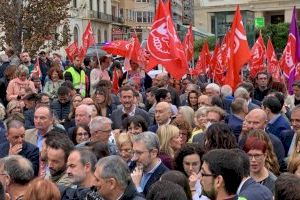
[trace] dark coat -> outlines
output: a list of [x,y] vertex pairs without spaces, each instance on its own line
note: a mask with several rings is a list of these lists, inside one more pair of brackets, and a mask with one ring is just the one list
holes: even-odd
[[162,175],[169,170],[163,163],[161,163],[151,176],[147,182],[144,188],[143,194],[146,196],[147,196],[147,194],[152,184],[156,183],[155,182],[159,180]]
[[157,129],[158,129],[158,125],[156,124],[154,125],[152,125],[148,127],[148,131],[150,131],[154,133],[156,133]]
[[239,195],[239,197],[243,197],[247,199],[248,200],[273,200],[273,195],[271,191],[268,188],[261,184],[257,183],[251,178],[249,178],[249,179],[245,181],[241,188]]
[[131,180],[129,184],[126,188],[123,195],[121,196],[120,200],[145,200],[141,194],[137,192],[137,191],[132,181]]
[[271,124],[269,122],[266,128],[266,130],[267,132],[272,134],[278,137],[279,138],[281,138],[281,132],[285,130],[291,130],[291,128],[289,124],[285,118],[281,115]]
[[[31,161],[34,171],[35,175],[37,176],[38,175],[39,167],[39,148],[34,145],[28,142],[24,141],[22,151],[18,154],[26,158]],[[0,144],[0,150],[1,148],[0,154],[0,158],[2,158],[8,156],[9,152],[10,145],[9,142],[5,142],[5,143]]]
[[176,106],[177,107],[181,106],[181,104],[180,99],[178,94],[174,88],[170,86],[168,86],[167,89],[170,93],[171,94],[172,104]]
[[7,132],[4,126],[4,125],[3,121],[0,121],[0,144],[7,142],[6,133]]
[[289,150],[293,139],[295,133],[294,130],[286,130],[282,131],[279,138],[281,141],[284,147],[285,151],[285,156],[287,156]]
[[234,134],[237,139],[237,141],[242,130],[243,120],[237,116],[233,114],[232,114],[228,116],[226,122],[227,120],[227,123],[230,128]]
[[34,111],[33,109],[29,109],[29,110],[24,111],[25,125],[24,124],[25,128],[26,129],[30,129],[35,128],[34,123]]
[[[117,109],[112,112],[111,119],[113,121],[113,125],[112,128],[114,129],[118,129],[122,128],[122,122],[124,118],[124,114],[122,110],[122,108],[118,108],[120,109]],[[139,108],[136,108],[135,111],[135,116],[138,115],[139,115],[144,118],[144,119],[147,123],[148,127],[150,124],[150,119],[149,115],[146,111]]]
[[64,104],[61,104],[58,100],[54,100],[51,105],[50,108],[51,106],[51,108],[54,112],[56,116],[59,120],[67,119],[70,111],[71,103],[70,101]]

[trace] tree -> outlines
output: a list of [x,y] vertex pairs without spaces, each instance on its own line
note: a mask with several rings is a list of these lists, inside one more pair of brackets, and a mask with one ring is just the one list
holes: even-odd
[[[63,46],[68,42],[69,34],[68,13],[70,0],[0,0],[0,32],[4,33],[0,38],[0,44],[5,44],[14,48],[17,53],[23,51],[27,51],[33,56],[39,49],[47,47],[51,49],[56,50]],[[63,27],[61,31],[58,27]]]
[[214,49],[215,44],[216,40],[216,37],[214,36],[209,36],[209,37],[198,39],[200,40],[195,40],[194,45],[194,58],[197,59],[199,55],[199,52],[201,52],[203,44],[207,41],[209,46],[210,51],[213,51]]

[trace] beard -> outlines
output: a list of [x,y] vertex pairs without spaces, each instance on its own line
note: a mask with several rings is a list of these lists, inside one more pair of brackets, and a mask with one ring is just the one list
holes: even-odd
[[212,182],[211,189],[209,191],[205,191],[203,187],[202,188],[202,195],[206,196],[207,197],[211,200],[216,200],[217,195],[217,191],[215,189],[213,185],[213,184]]
[[60,175],[64,173],[66,169],[66,167],[64,167],[58,170],[53,169],[49,168],[49,169],[51,176],[56,176]]

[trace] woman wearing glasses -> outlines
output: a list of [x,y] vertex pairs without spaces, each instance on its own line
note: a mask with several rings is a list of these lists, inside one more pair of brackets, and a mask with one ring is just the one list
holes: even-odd
[[267,150],[267,145],[265,141],[260,139],[256,137],[248,137],[244,146],[244,151],[248,154],[250,162],[250,176],[257,182],[265,186],[271,190],[274,195],[274,192],[275,182],[277,178],[272,172],[268,170],[266,166]]
[[191,199],[196,200],[205,200],[209,199],[206,196],[202,195],[202,187],[200,183],[201,178],[200,171],[202,163],[201,159],[204,153],[204,152],[201,147],[201,145],[194,143],[188,143],[178,152],[175,158],[176,167],[176,170],[183,172],[189,179],[189,184],[192,194],[193,198]]

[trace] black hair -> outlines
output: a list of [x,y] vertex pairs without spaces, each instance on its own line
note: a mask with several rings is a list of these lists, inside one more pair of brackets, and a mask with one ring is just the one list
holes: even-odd
[[277,92],[272,92],[272,93],[279,101],[281,105],[281,110],[284,105],[285,98],[283,94],[283,93],[276,91]]
[[104,157],[110,156],[109,155],[109,150],[107,145],[99,141],[95,141],[93,142],[89,142],[85,143],[85,147],[91,151],[96,155],[97,159],[98,160]]
[[5,193],[3,184],[0,182],[0,200],[5,200]]
[[78,144],[76,140],[77,132],[79,128],[81,128],[85,130],[85,132],[86,130],[89,136],[90,139],[91,136],[89,126],[85,125],[77,125],[74,129],[73,133],[72,134],[72,138],[71,138],[73,143],[76,145]]
[[206,153],[203,157],[203,161],[207,164],[211,174],[215,177],[220,176],[222,176],[224,183],[224,190],[230,195],[236,194],[236,192],[242,180],[243,176],[243,168],[240,164],[240,161],[238,157],[232,150],[224,149],[215,149]]
[[66,86],[60,86],[57,91],[57,94],[60,95],[68,95],[70,92],[70,88],[69,88]]
[[205,141],[205,146],[204,144],[205,149],[206,153],[207,152],[213,149],[229,149],[236,148],[238,147],[236,138],[232,132],[228,125],[222,122],[218,122],[213,124],[206,130]]
[[262,104],[264,107],[270,109],[270,111],[274,114],[279,114],[282,108],[281,104],[277,97],[271,96],[266,96],[263,101]]
[[212,107],[213,106],[217,106],[223,109],[224,109],[224,105],[222,100],[221,97],[217,96],[213,96],[211,100]]
[[168,93],[171,93],[166,89],[158,89],[157,91],[156,89],[155,96],[156,102],[158,103],[162,100],[160,99],[165,99],[166,98]]
[[236,153],[239,158],[240,158],[241,164],[243,167],[243,177],[249,177],[250,175],[250,161],[248,155],[245,153],[246,152],[238,148],[236,148],[231,150]]
[[83,61],[83,63],[85,66],[89,66],[89,65],[91,61],[90,57],[85,57]]
[[128,128],[132,122],[135,126],[138,126],[142,128],[142,132],[144,132],[148,130],[148,126],[147,123],[143,117],[139,115],[134,115],[136,116],[129,116],[128,118],[128,116],[124,119],[122,123],[123,123],[123,126],[126,131],[128,131]]
[[185,193],[182,187],[179,186],[179,185],[169,181],[163,180],[155,182],[151,187],[146,197],[147,200],[187,200],[186,194]]
[[295,174],[288,173],[284,173],[280,175],[275,182],[275,200],[293,200],[300,199],[300,192],[299,194],[300,188],[300,178],[295,175]]
[[187,177],[187,175],[184,169],[183,165],[183,161],[185,157],[193,154],[197,154],[199,157],[201,162],[203,157],[204,151],[201,146],[200,144],[196,143],[187,143],[184,147],[180,149],[180,151],[176,154],[175,158],[176,170],[180,171],[186,175]]

